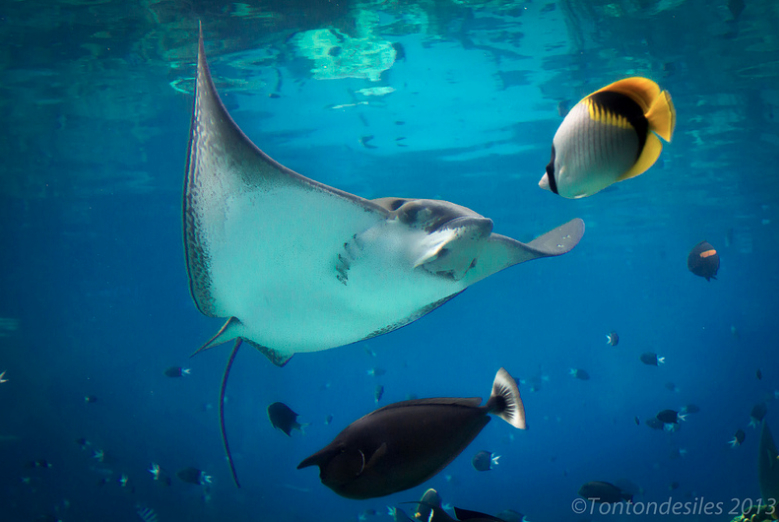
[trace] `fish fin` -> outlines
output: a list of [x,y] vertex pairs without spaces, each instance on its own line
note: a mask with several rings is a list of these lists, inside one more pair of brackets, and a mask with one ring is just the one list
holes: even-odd
[[454,507],[454,511],[456,519],[460,521],[476,520],[479,521],[502,521],[502,519],[483,513],[475,511],[468,510],[456,507]]
[[665,357],[658,357],[657,360],[659,364],[665,364]]
[[662,91],[653,101],[649,110],[644,114],[649,123],[649,129],[655,132],[666,141],[670,143],[675,128],[676,112],[670,94],[666,91]]
[[578,218],[574,219],[538,237],[526,244],[499,234],[492,234],[484,246],[475,266],[467,271],[463,279],[466,285],[470,285],[504,269],[514,265],[535,259],[565,254],[575,247],[583,236],[585,227],[583,221]]
[[311,423],[295,423],[297,424],[293,427],[296,429],[301,432],[301,434],[305,435],[305,428],[311,425]]
[[491,395],[486,405],[487,409],[492,413],[498,416],[516,428],[521,429],[526,429],[525,413],[524,408],[516,381],[504,368],[500,368],[496,374],[493,384]]
[[649,79],[641,77],[631,77],[610,84],[592,93],[588,97],[599,92],[609,91],[619,93],[627,96],[638,104],[645,114],[649,111],[657,97],[661,95],[661,89],[657,83]]
[[283,367],[291,359],[294,354],[282,354],[275,350],[259,344],[249,339],[244,339],[245,342],[259,351],[269,359],[275,366]]
[[240,327],[243,326],[240,320],[231,316],[215,335],[193,353],[189,356],[191,357],[203,351],[236,338],[240,336]]
[[225,451],[233,479],[237,487],[241,487],[238,479],[228,441],[224,419],[224,403],[227,380],[233,363],[242,341],[240,337],[236,341],[229,359],[224,372],[220,390],[219,409],[220,423],[220,427]]
[[637,176],[643,173],[651,167],[656,162],[662,151],[662,144],[659,138],[654,133],[648,133],[645,145],[639,158],[630,169],[619,177],[617,181],[623,181]]
[[377,463],[380,459],[386,455],[387,451],[387,445],[385,441],[373,454],[365,465],[364,468],[369,469]]

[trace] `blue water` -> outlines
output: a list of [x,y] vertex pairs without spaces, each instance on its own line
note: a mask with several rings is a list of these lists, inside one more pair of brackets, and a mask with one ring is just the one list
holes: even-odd
[[[778,150],[779,12],[771,1],[701,1],[423,2],[385,1],[356,3],[263,1],[257,4],[198,2],[20,2],[4,6],[0,18],[3,129],[0,149],[0,370],[9,381],[0,385],[0,521],[32,521],[48,514],[69,521],[138,521],[137,506],[153,508],[160,520],[344,521],[376,508],[369,520],[389,520],[385,507],[418,498],[427,487],[436,487],[446,503],[494,514],[510,507],[537,521],[625,519],[615,515],[574,514],[571,507],[583,482],[628,479],[642,488],[636,501],[721,501],[722,514],[683,517],[687,520],[731,520],[733,508],[760,497],[757,479],[757,430],[747,426],[752,405],[767,400],[767,421],[778,434],[774,393],[778,388],[779,201]],[[394,196],[445,199],[494,219],[495,231],[525,241],[577,216],[588,226],[580,245],[566,256],[523,264],[490,277],[428,316],[396,332],[354,345],[295,357],[281,369],[250,348],[240,351],[229,382],[225,415],[242,489],[234,487],[222,449],[217,411],[219,383],[230,350],[226,345],[189,358],[222,324],[199,314],[190,298],[182,247],[181,194],[192,100],[198,19],[202,21],[214,79],[228,109],[249,137],[276,160],[311,178],[367,198]],[[374,389],[383,384],[382,406],[408,397],[487,397],[495,371],[502,365],[519,380],[530,429],[522,432],[495,418],[452,465],[421,486],[382,499],[344,500],[320,483],[316,468],[294,469],[352,421],[376,408]],[[636,74],[652,78],[672,94],[678,115],[676,134],[648,173],[584,200],[566,200],[537,188],[563,107],[617,79]],[[402,43],[406,56],[383,71],[339,61],[345,79],[318,78],[314,60],[297,43],[306,31],[329,29],[341,42]],[[686,270],[687,252],[704,238],[717,247],[722,261],[717,281],[707,282]],[[276,400],[287,403],[309,427],[288,437],[268,423],[265,408]],[[701,407],[673,433],[650,430],[644,420],[691,403]],[[209,490],[178,481],[175,472],[191,465],[214,476]],[[502,455],[494,471],[479,473],[470,458],[482,449]],[[659,368],[642,365],[638,357],[649,350],[667,358]],[[152,480],[151,463],[157,463],[173,478],[170,486]],[[191,367],[191,375],[172,380],[162,373],[170,366]],[[740,427],[747,435],[740,448],[726,444]],[[366,96],[358,90],[392,86],[385,96]],[[605,335],[615,329],[621,337],[618,347],[606,346]],[[570,368],[586,369],[590,381],[571,378]],[[28,462],[46,458],[51,468],[29,468]],[[387,371],[378,378],[365,373],[376,366]],[[104,463],[91,457],[97,449],[105,451]]]

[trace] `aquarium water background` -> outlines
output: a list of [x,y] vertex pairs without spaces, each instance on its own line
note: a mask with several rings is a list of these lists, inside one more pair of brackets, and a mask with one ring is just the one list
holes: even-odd
[[[765,400],[768,422],[777,433],[779,225],[779,4],[767,0],[363,1],[259,1],[7,1],[0,12],[0,153],[0,369],[7,381],[0,386],[0,521],[134,521],[146,507],[161,521],[307,521],[390,520],[386,505],[403,508],[433,486],[448,504],[493,514],[513,508],[532,521],[620,520],[632,517],[572,512],[572,503],[584,482],[629,480],[640,489],[635,501],[721,501],[722,514],[679,516],[688,520],[731,520],[734,505],[760,496],[757,480],[757,430],[748,426],[751,407]],[[222,449],[217,411],[220,378],[230,352],[227,344],[189,358],[222,324],[199,314],[190,297],[182,247],[181,208],[199,21],[217,87],[231,115],[251,139],[276,160],[311,178],[367,198],[390,196],[445,199],[494,219],[494,231],[525,241],[574,217],[583,217],[587,229],[579,246],[566,256],[523,264],[490,277],[428,316],[396,332],[350,346],[295,357],[281,369],[250,348],[239,352],[227,389],[226,422],[242,488],[234,487]],[[502,365],[519,380],[529,427],[522,432],[495,418],[453,463],[425,484],[389,497],[358,501],[341,498],[320,483],[317,468],[295,469],[299,462],[328,443],[346,425],[377,407],[413,396],[488,397],[493,376]],[[653,79],[672,94],[678,117],[675,137],[649,172],[586,199],[566,200],[538,188],[561,116],[581,98],[614,80],[636,75]],[[722,258],[718,279],[709,282],[687,271],[686,254],[702,239],[713,243]],[[270,425],[265,408],[276,400],[288,404],[309,427],[288,437]],[[649,429],[644,423],[662,410],[689,404],[700,406],[674,433]],[[208,488],[182,483],[174,473],[191,465],[214,476]],[[476,472],[470,460],[481,449],[501,455],[497,468]],[[644,366],[638,356],[651,351],[667,358],[661,367]],[[191,375],[176,379],[163,375],[168,366],[191,368]],[[151,463],[159,464],[173,482],[153,481]],[[727,444],[739,428],[747,434],[740,448]],[[588,382],[568,375],[572,367],[588,371]],[[621,335],[618,347],[605,344],[612,329]],[[44,458],[51,467],[29,467]]]

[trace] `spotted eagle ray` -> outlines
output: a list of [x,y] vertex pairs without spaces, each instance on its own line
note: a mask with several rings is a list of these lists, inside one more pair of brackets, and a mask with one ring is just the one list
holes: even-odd
[[296,353],[326,350],[385,334],[411,323],[449,301],[471,285],[503,269],[533,259],[565,254],[578,243],[584,232],[584,222],[577,218],[525,244],[492,232],[493,222],[469,209],[447,201],[390,197],[368,200],[304,177],[271,159],[246,136],[231,118],[216,91],[206,58],[201,27],[199,39],[196,84],[184,189],[183,214],[184,243],[191,295],[199,311],[206,316],[228,318],[223,327],[195,353],[228,341],[236,340],[222,379],[220,409],[223,440],[234,480],[238,484],[224,428],[223,399],[229,370],[243,340],[281,367]]

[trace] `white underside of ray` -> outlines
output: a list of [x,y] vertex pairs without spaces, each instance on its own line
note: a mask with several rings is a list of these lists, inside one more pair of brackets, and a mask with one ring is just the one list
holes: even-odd
[[[385,220],[352,202],[322,191],[284,186],[264,192],[243,191],[226,199],[223,218],[207,227],[213,232],[208,239],[211,262],[209,268],[215,315],[236,317],[243,324],[231,332],[273,349],[281,355],[322,350],[355,342],[415,314],[425,306],[464,289],[465,284],[433,275],[421,268],[413,268],[419,258],[427,255],[430,237],[423,231],[404,226],[397,220]],[[351,260],[346,284],[337,278],[338,255],[345,253],[344,246],[357,233],[362,250]]]

